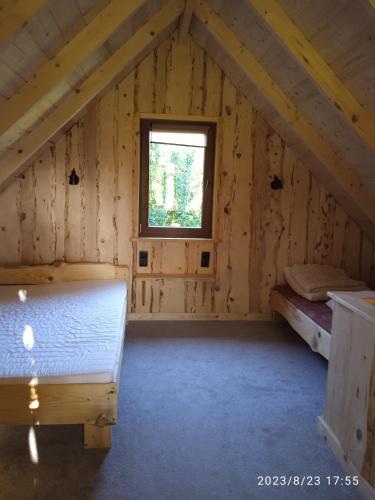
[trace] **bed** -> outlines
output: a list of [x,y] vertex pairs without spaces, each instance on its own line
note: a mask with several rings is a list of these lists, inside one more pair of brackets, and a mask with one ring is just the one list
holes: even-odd
[[84,446],[90,448],[111,446],[111,429],[117,420],[117,398],[126,319],[128,267],[105,264],[73,264],[59,263],[53,265],[0,268],[0,424],[27,424],[31,425],[56,424],[84,424]]
[[329,358],[331,336],[332,318],[332,310],[327,306],[325,302],[312,302],[302,297],[296,293],[287,285],[278,285],[271,291],[270,300],[271,310],[281,315],[291,326],[307,343],[313,351],[319,353],[328,360]]

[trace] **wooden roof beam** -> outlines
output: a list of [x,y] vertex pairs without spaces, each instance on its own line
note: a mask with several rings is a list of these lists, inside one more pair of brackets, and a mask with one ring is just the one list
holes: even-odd
[[375,22],[375,0],[359,0],[359,1],[367,12],[372,18]]
[[370,115],[342,82],[331,68],[281,7],[277,0],[247,0],[248,2],[294,58],[307,73],[313,82],[334,106],[339,115],[345,119],[356,133],[375,151],[375,123]]
[[26,162],[32,159],[47,142],[51,139],[80,112],[100,93],[120,75],[142,54],[153,49],[156,44],[160,42],[161,37],[169,33],[170,29],[177,25],[177,21],[183,10],[183,0],[169,0],[161,9],[118,50],[85,80],[76,92],[71,92],[43,121],[36,125],[33,129],[14,145],[14,149],[7,151],[0,159],[0,191],[4,189],[15,176],[19,175],[26,166]]
[[46,0],[0,0],[0,45],[10,38],[27,23],[30,18],[48,1]]
[[195,14],[218,44],[234,59],[236,63],[287,123],[300,138],[318,160],[322,170],[322,177],[328,177],[333,188],[332,192],[338,199],[344,201],[344,205],[370,237],[375,242],[375,206],[374,199],[363,187],[352,171],[331,149],[326,142],[272,79],[251,53],[236,37],[231,30],[203,1],[198,1],[195,10]]
[[65,78],[97,48],[102,45],[121,24],[140,8],[145,0],[111,0],[107,6],[97,14],[95,18],[87,25],[51,59],[39,69],[37,73],[8,99],[0,103],[0,136],[13,125],[50,90],[60,81]]
[[194,0],[185,0],[185,8],[183,13],[181,16],[179,26],[179,39],[182,40],[187,36],[191,23],[194,10]]

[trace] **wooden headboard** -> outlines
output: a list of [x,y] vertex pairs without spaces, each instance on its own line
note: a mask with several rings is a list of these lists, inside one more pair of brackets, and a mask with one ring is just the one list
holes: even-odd
[[122,279],[128,282],[129,270],[128,266],[120,266],[107,263],[73,263],[57,262],[52,264],[23,266],[12,266],[0,267],[0,285],[28,285],[37,284],[56,283],[72,281],[111,279]]

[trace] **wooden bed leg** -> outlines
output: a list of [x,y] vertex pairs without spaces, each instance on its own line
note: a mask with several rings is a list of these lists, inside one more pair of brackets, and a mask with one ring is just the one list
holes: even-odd
[[287,324],[287,322],[283,316],[278,312],[276,311],[272,311],[272,318],[274,322],[281,324]]
[[96,425],[88,424],[84,424],[84,448],[110,448],[111,444],[112,426],[109,425],[102,427]]

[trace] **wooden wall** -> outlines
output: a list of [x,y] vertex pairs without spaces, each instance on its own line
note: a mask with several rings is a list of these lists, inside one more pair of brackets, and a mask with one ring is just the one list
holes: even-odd
[[[375,286],[375,248],[333,198],[315,180],[304,166],[207,55],[190,38],[180,44],[174,34],[145,59],[117,86],[109,91],[55,144],[50,145],[24,175],[0,195],[0,264],[51,262],[55,260],[112,262],[129,265],[132,274],[130,310],[143,318],[150,313],[189,315],[194,314],[236,318],[248,318],[269,313],[268,296],[272,286],[283,281],[283,267],[289,263],[316,262],[344,266],[354,278],[362,278]],[[220,117],[217,158],[215,210],[215,241],[163,240],[137,240],[139,141],[139,113],[148,113]],[[150,261],[148,268],[137,268],[137,250],[149,249]],[[210,249],[213,256],[210,269],[199,268],[200,251]],[[68,186],[67,176],[73,166],[82,180],[78,186]],[[284,189],[277,191],[270,190],[270,182],[275,174],[283,179]]]

